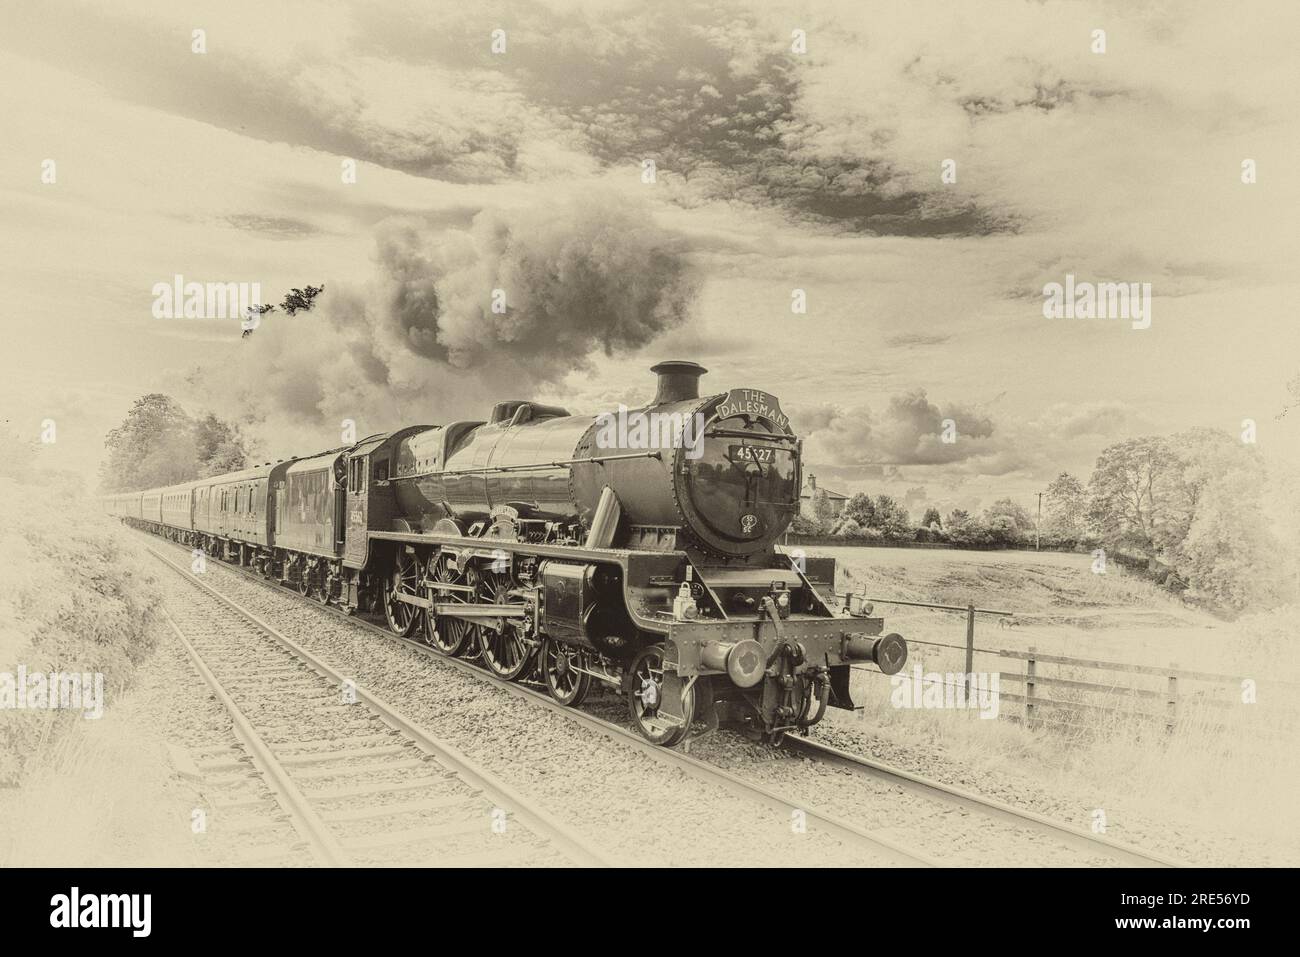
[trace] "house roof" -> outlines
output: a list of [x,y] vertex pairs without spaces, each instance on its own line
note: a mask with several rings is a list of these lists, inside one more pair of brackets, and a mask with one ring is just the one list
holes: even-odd
[[[818,491],[824,491],[829,499],[844,500],[848,500],[849,496],[836,492],[823,486],[818,486]],[[804,499],[811,499],[811,491],[806,484],[801,492],[800,497]]]

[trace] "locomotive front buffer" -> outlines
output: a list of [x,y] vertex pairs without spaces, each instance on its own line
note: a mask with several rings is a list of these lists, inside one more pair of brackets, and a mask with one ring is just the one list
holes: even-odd
[[804,734],[824,717],[827,707],[854,710],[849,680],[853,669],[876,669],[889,676],[902,670],[908,655],[906,640],[896,633],[884,634],[884,618],[871,616],[871,608],[852,595],[834,617],[792,613],[781,582],[774,582],[771,592],[758,599],[754,613],[718,620],[695,618],[671,621],[666,635],[663,677],[658,689],[658,717],[667,724],[689,720],[703,722],[710,731],[722,723],[738,725],[753,736],[772,741],[791,731]]

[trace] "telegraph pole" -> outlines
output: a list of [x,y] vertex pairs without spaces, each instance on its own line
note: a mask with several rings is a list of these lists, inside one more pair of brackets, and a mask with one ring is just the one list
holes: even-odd
[[1041,491],[1037,493],[1038,499],[1038,508],[1036,526],[1036,541],[1035,550],[1040,551],[1041,529],[1041,522],[1042,500],[1043,493]]

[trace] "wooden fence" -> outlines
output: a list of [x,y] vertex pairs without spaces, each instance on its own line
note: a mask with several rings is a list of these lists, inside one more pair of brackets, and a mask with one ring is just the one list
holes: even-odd
[[[1179,668],[1176,663],[1159,666],[1041,653],[1033,645],[1026,650],[980,648],[974,643],[977,615],[1010,616],[1011,612],[941,604],[867,597],[869,602],[961,612],[965,618],[965,642],[961,644],[911,639],[908,644],[963,652],[966,675],[974,673],[974,655],[990,655],[1014,664],[1013,668],[999,668],[999,701],[1021,706],[1015,709],[999,708],[999,716],[1032,728],[1097,730],[1101,720],[1084,726],[1074,719],[1080,714],[1107,715],[1163,725],[1172,733],[1191,712],[1200,723],[1225,724],[1230,709],[1241,709],[1247,681],[1268,701],[1263,710],[1289,721],[1300,718],[1300,681],[1271,677],[1263,679],[1246,676]],[[1068,677],[1043,671],[1044,667],[1073,674]],[[1254,728],[1259,734],[1276,733],[1266,728]],[[1223,717],[1219,722],[1208,719],[1215,712]]]

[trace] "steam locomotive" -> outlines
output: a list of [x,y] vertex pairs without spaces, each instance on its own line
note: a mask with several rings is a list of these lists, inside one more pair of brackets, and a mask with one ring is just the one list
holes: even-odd
[[498,403],[487,420],[412,426],[322,453],[165,488],[105,496],[105,507],[131,524],[291,585],[305,595],[353,611],[382,611],[394,634],[416,636],[447,655],[472,657],[504,680],[540,679],[557,702],[577,706],[597,681],[625,695],[632,723],[652,742],[671,747],[700,724],[710,730],[726,720],[770,740],[819,722],[829,706],[851,709],[849,667],[866,662],[891,675],[903,668],[908,648],[858,596],[833,594],[835,561],[787,554],[775,546],[799,508],[802,446],[775,396],[750,388],[700,397],[699,379],[707,370],[692,361],[667,361],[654,366],[658,390],[648,406],[592,417],[525,400]]

